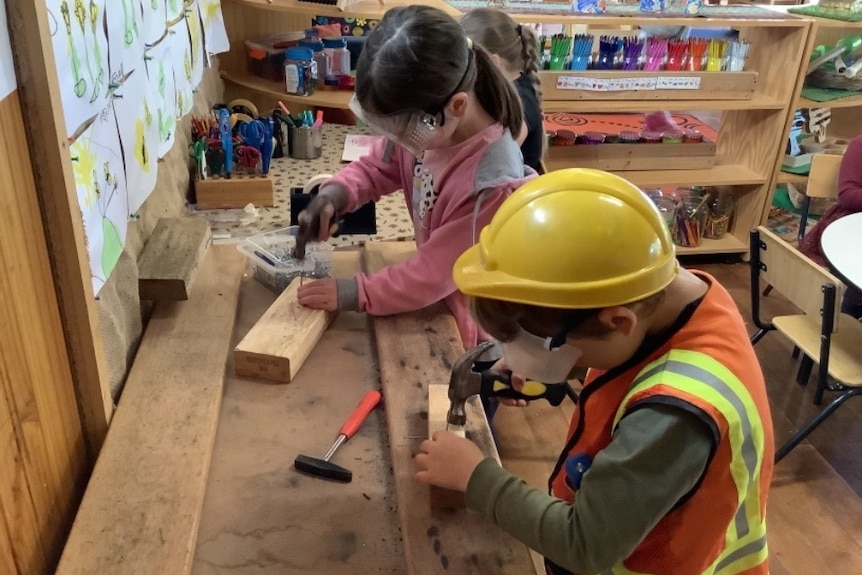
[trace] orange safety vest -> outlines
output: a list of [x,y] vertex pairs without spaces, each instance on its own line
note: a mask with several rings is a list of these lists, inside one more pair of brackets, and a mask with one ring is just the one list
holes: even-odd
[[[697,274],[712,285],[688,319],[657,349],[643,351],[647,356],[608,372],[590,373],[570,425],[569,438],[549,481],[553,495],[574,503],[580,480],[567,480],[565,461],[570,457],[593,458],[610,443],[618,423],[635,406],[650,402],[687,404],[700,413],[717,433],[718,445],[698,486],[675,508],[664,517],[624,561],[601,575],[767,575],[769,571],[766,535],[766,500],[773,469],[774,449],[771,421],[763,376],[738,310],[728,292],[707,274]],[[569,572],[549,563],[549,573],[561,574]]]

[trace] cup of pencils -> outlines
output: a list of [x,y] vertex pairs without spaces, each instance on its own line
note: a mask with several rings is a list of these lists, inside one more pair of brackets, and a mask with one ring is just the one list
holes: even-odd
[[704,233],[704,237],[710,239],[719,239],[726,235],[734,209],[734,198],[731,192],[722,189],[710,203]]
[[690,197],[681,202],[677,208],[673,232],[673,239],[675,244],[682,247],[696,247],[700,245],[708,216],[708,196],[703,197]]

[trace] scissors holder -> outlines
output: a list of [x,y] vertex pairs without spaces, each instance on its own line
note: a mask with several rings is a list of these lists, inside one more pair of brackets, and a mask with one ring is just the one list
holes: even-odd
[[290,158],[309,160],[319,158],[322,154],[322,128],[310,126],[291,126],[288,132],[288,150]]
[[274,206],[274,186],[271,174],[263,175],[251,175],[233,174],[231,178],[217,177],[195,180],[194,186],[196,205],[198,209],[242,208],[251,203],[256,206],[270,207]]

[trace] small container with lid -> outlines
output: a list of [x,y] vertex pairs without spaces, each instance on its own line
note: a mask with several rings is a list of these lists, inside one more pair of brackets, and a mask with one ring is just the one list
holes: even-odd
[[315,85],[322,85],[326,72],[327,61],[324,51],[324,45],[320,40],[307,38],[299,41],[299,46],[310,49],[312,52],[312,58],[315,64],[316,71],[315,80]]
[[605,134],[600,132],[593,131],[589,131],[581,135],[579,139],[579,143],[586,145],[594,145],[603,144],[605,141]]
[[696,130],[688,130],[684,132],[683,143],[699,143],[703,142],[703,135],[700,131]]
[[288,49],[286,53],[285,70],[285,88],[287,93],[295,95],[306,96],[314,92],[316,73],[316,65],[313,59],[313,53],[309,48],[299,47],[293,47]]
[[660,132],[650,131],[646,131],[641,133],[641,142],[650,144],[661,143],[663,134]]
[[682,131],[671,130],[663,133],[662,138],[662,143],[669,144],[678,144],[683,143],[684,136]]
[[634,131],[622,131],[619,135],[619,143],[626,144],[635,144],[640,142],[641,138],[641,133]]
[[323,47],[327,63],[327,75],[349,75],[351,66],[350,59],[350,53],[347,48],[347,41],[343,38],[325,38],[323,41]]

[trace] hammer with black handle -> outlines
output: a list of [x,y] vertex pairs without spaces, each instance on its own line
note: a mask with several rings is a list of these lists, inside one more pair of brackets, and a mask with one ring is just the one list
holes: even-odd
[[491,341],[482,343],[463,354],[455,363],[451,372],[448,393],[450,407],[447,416],[447,430],[451,427],[463,428],[466,422],[465,402],[471,396],[477,394],[486,397],[532,400],[545,399],[553,406],[559,406],[565,398],[573,393],[567,382],[548,384],[535,381],[526,381],[521,391],[516,391],[511,384],[511,374],[492,370],[474,371],[474,362],[495,345]]

